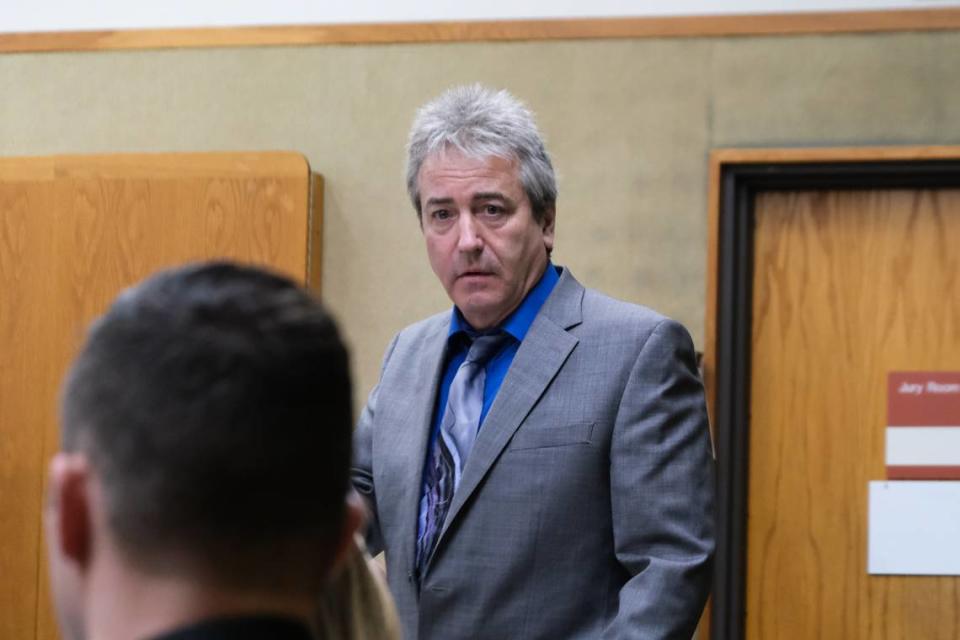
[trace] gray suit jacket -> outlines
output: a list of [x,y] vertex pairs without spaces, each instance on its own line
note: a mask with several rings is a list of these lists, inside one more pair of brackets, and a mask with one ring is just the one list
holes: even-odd
[[414,553],[423,466],[449,326],[449,311],[402,330],[387,349],[379,384],[371,394],[356,431],[354,484],[369,500],[374,518],[369,536],[372,551],[385,550],[389,580],[407,640],[620,638],[689,640],[708,594],[714,539],[714,471],[702,388],[696,371],[691,338],[680,325],[645,308],[617,301],[581,286],[566,269],[522,343],[479,432],[436,547],[423,576],[415,575]]

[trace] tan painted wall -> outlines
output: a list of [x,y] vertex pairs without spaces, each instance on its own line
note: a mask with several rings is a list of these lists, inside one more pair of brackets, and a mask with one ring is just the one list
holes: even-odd
[[684,321],[701,345],[705,288],[707,151],[719,146],[791,146],[960,143],[960,32],[844,36],[349,46],[0,55],[0,155],[187,150],[298,150],[326,177],[326,233],[323,258],[325,299],[340,318],[354,349],[358,402],[375,383],[383,348],[395,330],[449,304],[428,268],[416,223],[403,188],[403,144],[415,107],[450,84],[479,81],[514,90],[537,112],[561,178],[556,262],[570,266],[582,282],[622,298],[645,303]]

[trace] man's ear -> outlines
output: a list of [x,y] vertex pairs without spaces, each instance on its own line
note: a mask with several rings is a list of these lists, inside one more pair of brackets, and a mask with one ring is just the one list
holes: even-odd
[[48,542],[65,558],[83,568],[90,563],[92,544],[92,520],[90,494],[91,486],[90,466],[84,454],[62,452],[55,455],[50,463],[48,483],[48,515],[51,519],[49,530],[52,539]]
[[555,220],[556,214],[555,205],[550,205],[545,208],[540,224],[543,234],[544,245],[548,253],[552,251],[554,246]]

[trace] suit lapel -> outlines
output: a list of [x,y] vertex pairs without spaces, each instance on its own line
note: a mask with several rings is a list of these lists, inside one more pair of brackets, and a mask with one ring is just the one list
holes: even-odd
[[[382,505],[392,505],[396,509],[393,519],[400,533],[399,543],[390,552],[402,554],[402,565],[411,570],[415,567],[415,551],[423,466],[432,423],[436,392],[442,375],[442,366],[449,327],[449,318],[424,334],[422,342],[411,347],[417,351],[419,365],[399,374],[407,376],[411,383],[400,385],[409,392],[402,397],[383,398],[379,401],[391,403],[390,409],[392,428],[384,429],[380,446],[390,454],[380,457],[388,463],[377,486],[384,499],[377,501]],[[419,371],[433,376],[428,384],[418,375]]]
[[581,306],[584,289],[565,268],[560,279],[526,334],[480,430],[445,520],[444,526],[434,552],[443,544],[447,531],[509,441],[561,368],[579,340],[566,330],[581,322]]

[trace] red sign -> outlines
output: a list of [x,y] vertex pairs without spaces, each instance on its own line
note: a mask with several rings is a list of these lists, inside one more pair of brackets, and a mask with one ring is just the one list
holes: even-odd
[[888,393],[886,443],[886,463],[888,479],[960,479],[960,372],[892,372],[888,374]]
[[891,372],[888,376],[888,426],[960,426],[960,372]]

